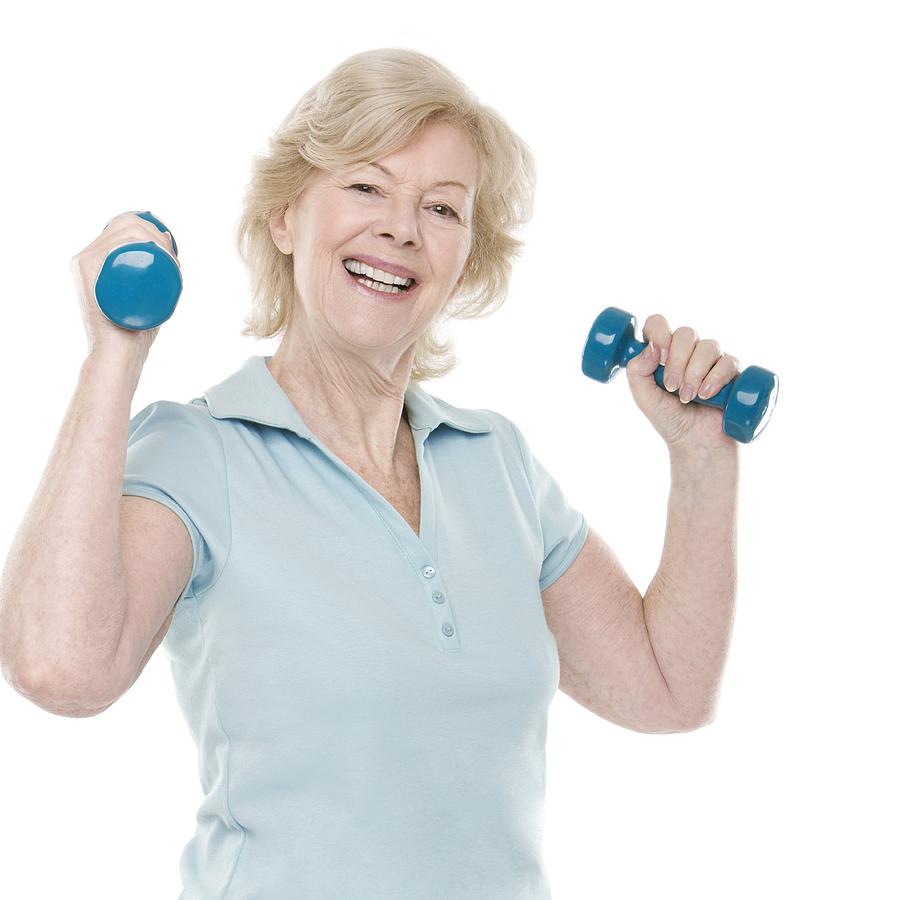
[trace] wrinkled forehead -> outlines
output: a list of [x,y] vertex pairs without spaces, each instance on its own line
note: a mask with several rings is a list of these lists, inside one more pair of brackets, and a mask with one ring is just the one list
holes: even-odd
[[460,193],[460,199],[473,197],[476,189],[480,163],[476,147],[471,138],[464,130],[449,123],[434,123],[421,130],[414,139],[396,150],[361,156],[340,168],[342,173],[368,173],[390,183],[414,186],[423,190],[440,189],[452,189]]
[[[448,171],[452,171],[452,167],[438,162],[433,168],[434,173],[440,173],[440,177],[434,180],[430,180],[426,177],[422,179],[422,188],[426,189],[453,187],[461,190],[466,197],[471,197],[474,193],[474,187],[462,181],[465,176],[461,174],[453,178],[443,177]],[[377,161],[372,161],[364,164],[359,168],[364,170],[373,169],[395,182],[402,180],[402,174],[396,174],[385,165]]]

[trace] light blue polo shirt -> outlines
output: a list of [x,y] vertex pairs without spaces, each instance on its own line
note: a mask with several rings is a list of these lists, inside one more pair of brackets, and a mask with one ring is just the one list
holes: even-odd
[[587,538],[588,524],[537,459],[512,421],[492,410],[456,408],[411,382],[404,397],[421,479],[420,536],[387,500],[316,438],[266,366],[267,357],[254,355],[229,377],[189,403],[160,400],[142,409],[130,421],[123,493],[157,499],[181,517],[193,541],[194,567],[162,646],[169,657],[178,700],[197,747],[202,794],[195,831],[181,853],[182,900],[545,900],[551,896],[542,854],[547,712],[559,684],[558,648],[544,616],[540,592],[566,571]]

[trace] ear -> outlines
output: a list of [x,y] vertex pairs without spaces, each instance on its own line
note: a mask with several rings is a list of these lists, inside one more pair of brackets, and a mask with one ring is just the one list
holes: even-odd
[[290,228],[286,218],[287,209],[283,209],[270,216],[269,223],[269,228],[273,241],[278,249],[284,254],[289,255],[293,252],[293,243]]

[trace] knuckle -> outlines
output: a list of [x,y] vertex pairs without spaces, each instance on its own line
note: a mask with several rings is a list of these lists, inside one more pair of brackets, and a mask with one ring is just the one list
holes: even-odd
[[682,338],[689,338],[694,342],[696,342],[699,336],[696,330],[689,326],[679,326],[673,334],[673,340],[676,336]]
[[691,380],[693,381],[707,373],[710,369],[709,363],[705,362],[693,355],[686,368],[686,374],[689,374]]
[[652,314],[645,320],[644,331],[646,334],[648,328],[652,329],[654,332],[667,333],[668,331],[668,326],[665,318],[660,314]]

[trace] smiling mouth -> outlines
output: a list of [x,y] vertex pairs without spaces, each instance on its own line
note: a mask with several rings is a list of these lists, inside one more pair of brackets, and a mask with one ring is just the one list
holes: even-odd
[[342,267],[350,279],[356,284],[365,288],[369,293],[387,296],[396,296],[402,294],[409,294],[415,291],[419,287],[419,282],[413,279],[408,286],[391,284],[390,285],[368,277],[352,272],[342,262]]

